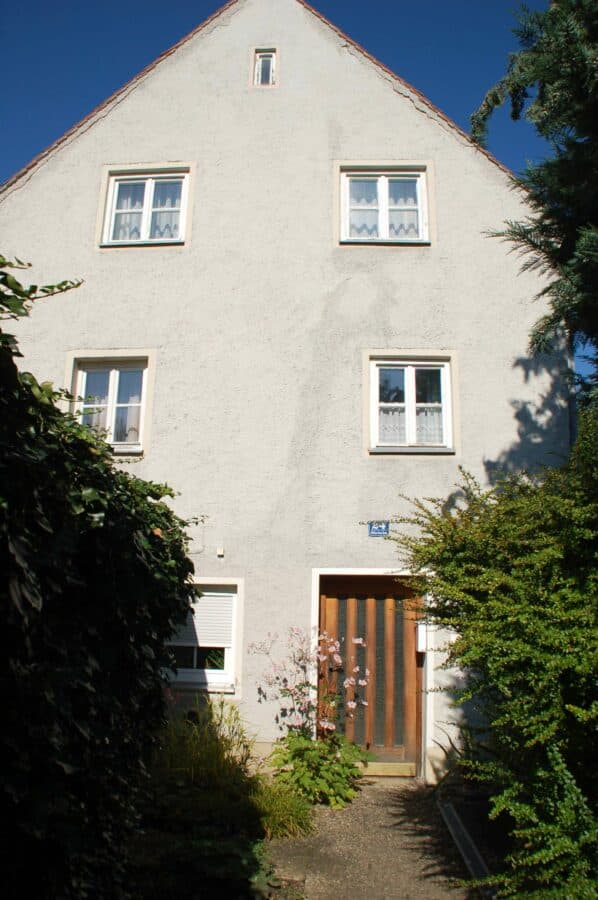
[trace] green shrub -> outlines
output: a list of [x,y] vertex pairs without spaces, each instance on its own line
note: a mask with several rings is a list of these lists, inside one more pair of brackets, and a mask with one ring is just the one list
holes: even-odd
[[491,732],[491,755],[469,762],[470,773],[493,786],[493,816],[505,813],[513,823],[514,849],[507,860],[508,871],[500,880],[501,895],[549,898],[596,898],[595,874],[598,869],[598,824],[596,813],[595,731],[598,709],[596,697],[598,582],[598,409],[589,409],[580,420],[579,438],[566,465],[545,472],[541,481],[511,477],[491,491],[482,491],[472,478],[466,476],[460,501],[450,512],[442,501],[416,504],[416,516],[408,520],[419,527],[419,536],[399,538],[412,571],[421,572],[415,589],[429,597],[429,619],[455,631],[459,637],[448,647],[449,661],[468,672],[468,683],[460,698],[476,704]]
[[341,808],[353,799],[357,793],[356,786],[362,774],[359,764],[367,759],[367,754],[341,735],[333,734],[326,738],[317,741],[300,732],[289,731],[287,735],[278,741],[270,759],[276,770],[275,776],[280,782],[291,786],[312,803],[321,803],[336,808]]
[[[13,337],[0,331],[0,625],[5,645],[0,657],[0,678],[4,701],[0,751],[5,762],[0,790],[0,817],[10,825],[1,844],[5,897],[109,897],[117,895],[123,878],[125,841],[136,820],[139,791],[153,734],[163,720],[164,670],[171,660],[164,644],[186,615],[193,593],[188,580],[193,568],[186,556],[184,526],[163,499],[172,495],[167,487],[143,481],[115,468],[111,449],[94,433],[60,411],[53,388],[16,369],[15,357],[19,355]],[[54,292],[52,288],[23,288],[8,270],[12,266],[0,257],[0,317],[24,316],[31,299]]]

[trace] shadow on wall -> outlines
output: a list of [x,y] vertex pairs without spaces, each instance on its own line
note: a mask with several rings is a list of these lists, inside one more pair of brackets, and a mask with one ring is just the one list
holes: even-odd
[[461,760],[492,755],[492,736],[477,696],[462,700],[463,694],[471,688],[471,682],[469,672],[454,666],[445,667],[446,657],[456,636],[454,632],[438,629],[434,662],[434,687],[429,690],[431,694],[440,694],[444,700],[437,709],[432,732],[426,734],[427,756],[426,777],[429,783],[437,784],[459,771]]
[[[572,373],[564,364],[564,360],[539,355],[534,357],[519,357],[513,364],[514,369],[521,368],[524,382],[528,383],[532,377],[543,376],[548,383],[547,391],[539,397],[538,402],[511,400],[510,403],[517,426],[517,439],[494,459],[484,458],[483,463],[488,484],[493,486],[506,476],[519,473],[538,473],[543,467],[558,467],[566,461],[575,436],[575,399]],[[464,491],[458,485],[446,498],[442,506],[443,513],[448,515],[464,500]]]
[[495,459],[485,459],[484,464],[488,481],[492,485],[506,475],[519,472],[536,472],[544,466],[559,466],[566,460],[572,438],[573,406],[573,394],[564,358],[538,355],[516,359],[512,368],[520,369],[525,383],[536,377],[542,377],[549,382],[547,391],[535,402],[512,400],[511,404],[517,425],[517,439]]

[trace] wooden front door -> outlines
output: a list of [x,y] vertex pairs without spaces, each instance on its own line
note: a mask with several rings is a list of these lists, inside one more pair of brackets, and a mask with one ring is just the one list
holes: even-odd
[[[420,755],[422,663],[416,652],[416,622],[419,603],[399,580],[392,576],[355,576],[330,575],[320,577],[320,630],[339,641],[343,666],[333,673],[320,671],[320,694],[322,698],[331,677],[339,693],[338,727],[352,740],[368,749],[377,761],[390,763],[400,761],[416,763]],[[354,688],[343,689],[343,682],[352,676],[357,680]],[[348,715],[347,701],[358,700],[353,716]],[[367,686],[361,688],[358,683],[368,669]],[[365,647],[358,642],[360,637],[365,641]]]

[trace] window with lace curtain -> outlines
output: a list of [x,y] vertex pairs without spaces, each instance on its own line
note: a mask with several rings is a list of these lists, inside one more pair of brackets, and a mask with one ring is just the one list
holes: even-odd
[[76,366],[74,392],[77,397],[76,412],[82,423],[102,433],[112,446],[115,453],[124,454],[141,453],[143,448],[143,432],[147,386],[147,359],[108,360],[94,359],[89,361],[78,360]]
[[178,243],[184,242],[188,186],[188,172],[174,171],[150,173],[137,172],[113,174],[109,179],[103,238],[103,245]]
[[451,405],[450,362],[421,359],[377,358],[370,360],[370,448],[375,451],[420,450],[424,451],[451,450],[453,443]]
[[429,237],[426,169],[412,169],[394,168],[382,171],[368,168],[341,170],[341,242],[426,243]]

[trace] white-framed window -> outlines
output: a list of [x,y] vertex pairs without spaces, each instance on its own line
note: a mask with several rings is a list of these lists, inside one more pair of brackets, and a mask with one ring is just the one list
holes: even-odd
[[382,171],[365,169],[341,170],[341,241],[349,242],[415,243],[428,241],[429,235],[426,169],[390,169]]
[[157,243],[184,243],[188,192],[189,173],[185,171],[172,170],[163,172],[147,173],[134,171],[109,175],[103,238],[103,243],[109,245],[150,244]]
[[451,450],[453,445],[451,406],[451,383],[450,362],[431,359],[404,359],[390,357],[370,359],[370,449],[391,449]]
[[217,691],[234,691],[236,678],[235,665],[237,651],[236,644],[238,605],[238,585],[234,583],[200,584],[196,585],[197,599],[192,603],[193,609],[188,613],[186,623],[168,643],[177,669],[173,680],[192,684]]
[[143,448],[143,436],[147,387],[148,362],[146,358],[107,360],[97,358],[89,361],[77,360],[74,391],[77,398],[76,413],[84,424],[104,434],[116,453],[140,453]]
[[276,49],[259,49],[255,51],[253,82],[255,86],[262,87],[272,86],[276,84]]

